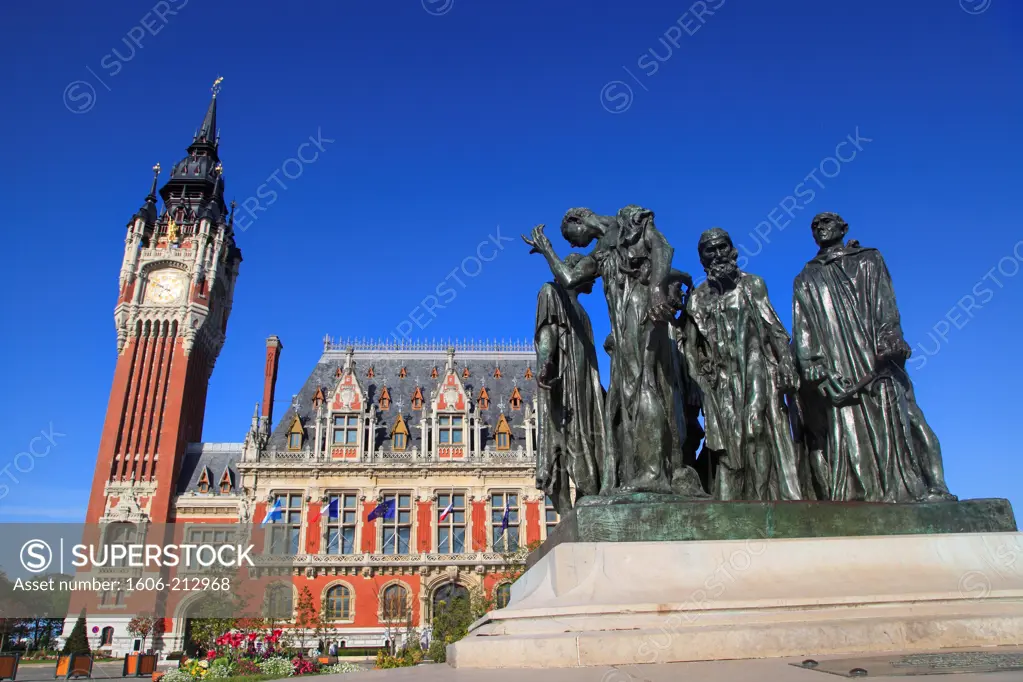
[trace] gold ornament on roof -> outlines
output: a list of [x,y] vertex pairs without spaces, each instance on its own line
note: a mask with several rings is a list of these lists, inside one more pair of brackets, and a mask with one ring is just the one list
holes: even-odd
[[218,95],[221,88],[221,85],[224,79],[222,76],[218,76],[214,82],[212,87],[210,88],[214,98]]
[[167,236],[169,243],[177,243],[178,239],[178,226],[173,217],[170,217],[168,221]]

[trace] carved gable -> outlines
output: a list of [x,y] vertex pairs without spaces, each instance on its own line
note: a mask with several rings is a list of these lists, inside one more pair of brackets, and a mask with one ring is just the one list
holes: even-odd
[[361,385],[352,371],[345,371],[333,391],[330,407],[331,411],[347,411],[362,412],[364,403],[364,394]]
[[437,389],[434,409],[439,412],[447,411],[464,412],[468,409],[468,401],[464,387],[454,370],[448,370],[443,380]]

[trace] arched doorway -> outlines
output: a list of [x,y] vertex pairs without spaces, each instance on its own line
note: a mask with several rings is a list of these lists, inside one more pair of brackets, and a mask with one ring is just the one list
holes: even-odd
[[441,610],[454,604],[456,600],[464,600],[467,606],[470,604],[470,595],[467,588],[455,582],[446,583],[435,589],[431,605],[431,616]]
[[201,600],[196,598],[186,607],[185,614],[183,632],[183,639],[181,643],[181,648],[185,655],[189,657],[195,657],[198,653],[198,645],[193,642],[192,633],[192,628],[193,620],[200,617],[201,607]]

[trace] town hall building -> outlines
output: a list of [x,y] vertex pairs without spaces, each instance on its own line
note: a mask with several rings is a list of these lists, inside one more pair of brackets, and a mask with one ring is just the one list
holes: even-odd
[[[392,634],[397,610],[417,628],[428,629],[436,603],[458,595],[481,594],[503,607],[524,547],[545,540],[558,518],[534,482],[537,440],[535,357],[532,342],[496,343],[336,342],[327,336],[319,359],[283,414],[274,415],[277,375],[285,344],[276,337],[267,338],[263,393],[250,424],[239,424],[239,442],[211,443],[202,440],[207,387],[225,340],[243,255],[234,231],[234,206],[225,205],[215,91],[201,126],[159,192],[159,164],[155,167],[151,192],[128,223],[115,312],[118,357],[100,444],[86,522],[100,525],[105,542],[136,542],[164,523],[188,543],[256,543],[259,557],[246,576],[267,581],[267,601],[292,619],[301,594],[308,592],[331,627],[329,639],[347,647],[381,646]],[[144,609],[163,618],[162,651],[187,650],[189,623],[199,613],[203,592],[165,592],[154,609],[151,598],[120,589],[98,595],[86,605],[92,647],[119,655],[141,647],[126,629],[129,618]],[[138,569],[112,567],[104,575],[138,576]]]

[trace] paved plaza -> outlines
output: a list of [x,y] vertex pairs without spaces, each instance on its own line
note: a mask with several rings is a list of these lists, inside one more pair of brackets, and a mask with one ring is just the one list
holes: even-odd
[[[801,662],[803,658],[792,658],[661,664],[545,670],[525,669],[482,670],[450,668],[446,663],[391,670],[377,670],[351,675],[324,676],[324,682],[344,682],[348,680],[382,680],[388,682],[418,681],[422,682],[556,682],[829,682],[844,679],[858,679],[792,666]],[[925,677],[934,681],[955,682],[1023,682],[1023,669],[999,672],[967,673]],[[984,652],[1023,657],[1023,647],[998,647]],[[919,673],[910,677],[870,674],[872,665],[867,665],[868,675],[866,679],[901,680],[919,679]],[[846,655],[819,657],[820,668],[827,667],[828,661],[845,660],[855,657]],[[889,656],[897,659],[901,654],[894,653]]]

